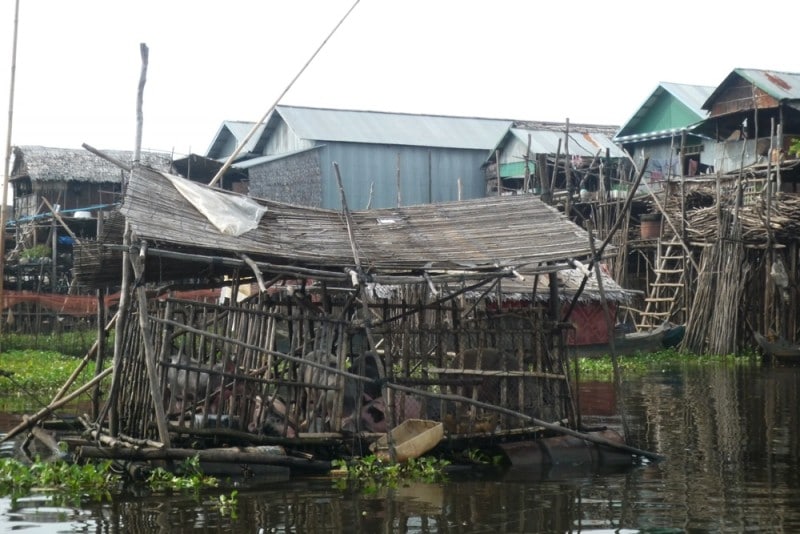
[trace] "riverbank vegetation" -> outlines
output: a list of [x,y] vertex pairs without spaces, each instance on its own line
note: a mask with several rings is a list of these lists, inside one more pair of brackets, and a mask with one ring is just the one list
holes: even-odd
[[[621,373],[629,375],[645,373],[652,369],[654,365],[662,365],[665,369],[688,365],[707,365],[725,362],[733,365],[751,363],[756,356],[753,352],[740,355],[707,355],[699,356],[689,353],[683,353],[674,349],[667,349],[662,351],[617,357],[617,364]],[[578,358],[577,363],[578,372],[581,380],[604,381],[613,381],[614,367],[611,355],[598,358]]]
[[[80,359],[52,350],[16,349],[0,353],[0,409],[7,411],[23,410],[33,406],[40,407],[46,405],[64,384],[79,365]],[[95,365],[93,361],[87,364],[75,381],[75,385],[80,386],[95,376]]]
[[[82,357],[87,353],[97,339],[97,329],[87,327],[83,328],[75,328],[69,331],[50,333],[22,334],[9,332],[3,333],[0,337],[0,352],[5,352],[19,350],[32,350],[55,351],[67,356]],[[107,347],[113,347],[114,330],[108,334]]]

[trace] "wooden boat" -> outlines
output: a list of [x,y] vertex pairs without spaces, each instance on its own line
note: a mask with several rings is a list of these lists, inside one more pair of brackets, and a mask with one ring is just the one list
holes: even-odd
[[794,344],[784,339],[777,339],[772,341],[758,332],[754,331],[753,334],[764,355],[772,358],[782,363],[793,364],[800,364],[800,344]]
[[[443,423],[435,421],[416,419],[407,419],[391,431],[391,441],[394,448],[396,462],[404,462],[411,458],[418,458],[435,447],[442,439],[444,434]],[[381,461],[391,461],[391,454],[389,442],[389,434],[383,436],[371,445],[370,449]]]
[[[614,346],[616,355],[630,355],[638,353],[645,353],[656,352],[671,347],[677,346],[683,338],[685,331],[685,325],[678,325],[666,322],[653,329],[645,332],[637,332],[618,334],[614,337]],[[577,355],[587,357],[598,357],[610,354],[611,350],[609,343],[587,345],[570,347]]]

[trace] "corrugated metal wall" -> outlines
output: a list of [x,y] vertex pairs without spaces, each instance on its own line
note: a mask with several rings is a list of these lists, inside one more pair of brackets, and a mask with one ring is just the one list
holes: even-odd
[[[673,138],[666,138],[658,140],[640,142],[632,145],[633,157],[637,164],[643,164],[645,157],[649,157],[648,174],[645,178],[658,180],[665,179],[670,176],[681,176],[681,169],[679,153],[680,147],[680,136]],[[700,156],[700,163],[711,166],[719,166],[723,163],[717,150],[716,142],[704,140],[700,143],[703,147]],[[697,144],[697,140],[688,141],[688,145],[693,146]],[[739,150],[737,157],[741,155],[741,144]],[[673,169],[670,171],[670,164]]]
[[[332,162],[338,162],[349,208],[355,210],[365,209],[368,205],[372,208],[397,207],[397,178],[398,160],[400,171],[400,201],[403,206],[445,201],[458,200],[458,181],[462,183],[461,199],[482,198],[485,194],[485,181],[481,167],[487,156],[487,152],[483,150],[472,150],[344,143],[329,143],[321,150],[322,198],[322,207],[337,209],[341,208],[340,195]],[[370,203],[370,189],[373,196]]]
[[293,132],[289,128],[285,121],[276,121],[276,126],[269,137],[263,153],[266,155],[272,155],[288,153],[313,147],[316,143],[312,140],[301,139]]

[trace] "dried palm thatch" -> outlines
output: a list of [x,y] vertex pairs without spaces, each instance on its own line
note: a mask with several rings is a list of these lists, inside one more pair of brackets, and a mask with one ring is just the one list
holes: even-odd
[[[565,260],[569,258],[587,258],[590,254],[586,232],[570,221],[556,209],[531,196],[506,197],[357,212],[353,212],[349,225],[342,212],[289,205],[263,200],[257,202],[268,209],[256,228],[238,236],[224,235],[190,203],[186,201],[163,174],[138,166],[132,173],[121,212],[130,223],[135,237],[148,243],[149,254],[157,255],[160,248],[203,257],[196,272],[186,272],[186,257],[182,263],[184,277],[219,276],[231,270],[225,260],[235,259],[239,268],[241,253],[257,262],[286,270],[311,270],[319,278],[323,271],[333,278],[346,279],[345,270],[354,267],[354,246],[366,273],[385,277],[420,277],[432,273],[465,277],[508,272],[513,269],[520,273],[552,272],[566,268]],[[169,258],[161,256],[155,269],[147,269],[148,276],[163,279],[169,271]],[[218,196],[235,194],[213,189]]]
[[[71,149],[26,145],[14,147],[14,165],[11,174],[12,180],[24,176],[29,177],[31,181],[75,181],[95,183],[122,182],[125,172],[110,160],[115,160],[130,164],[133,157],[133,151],[104,150],[109,159],[102,158],[91,152],[83,149]],[[157,169],[166,171],[171,169],[172,157],[169,153],[146,151],[141,154],[141,163]]]

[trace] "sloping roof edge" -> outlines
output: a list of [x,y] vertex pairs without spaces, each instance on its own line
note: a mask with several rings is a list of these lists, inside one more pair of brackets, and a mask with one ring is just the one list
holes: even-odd
[[633,128],[650,110],[663,95],[668,94],[684,105],[688,110],[696,115],[698,120],[706,117],[707,113],[703,108],[704,100],[714,91],[714,87],[688,84],[682,84],[670,82],[660,82],[656,87],[618,131],[613,140],[618,143],[633,140],[662,138],[681,131],[681,128],[651,132],[643,132],[636,134],[625,134],[625,132]]
[[[372,272],[388,272],[457,271],[481,273],[514,269],[521,273],[551,272],[567,268],[567,261],[591,256],[587,232],[535,196],[519,195],[395,208],[352,212],[352,231],[363,263]],[[136,168],[132,174],[121,210],[139,238],[167,246],[173,245],[183,249],[205,249],[235,257],[242,253],[250,255],[257,261],[268,261],[279,264],[330,268],[340,273],[354,265],[349,233],[340,211],[303,207],[256,199],[268,209],[257,228],[239,236],[221,236],[199,212],[183,199],[171,183],[159,173],[145,168]],[[236,194],[214,189],[215,194]],[[606,253],[614,253],[611,246]]]
[[800,100],[800,73],[783,72],[763,69],[737,68],[730,72],[705,101],[702,107],[706,110],[710,110],[714,102],[719,96],[736,77],[743,78],[779,101],[794,100]]
[[320,108],[278,105],[274,110],[300,139],[322,141],[433,147],[472,150],[489,150],[497,140],[514,122],[508,119],[419,114],[392,112]]

